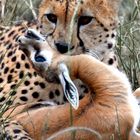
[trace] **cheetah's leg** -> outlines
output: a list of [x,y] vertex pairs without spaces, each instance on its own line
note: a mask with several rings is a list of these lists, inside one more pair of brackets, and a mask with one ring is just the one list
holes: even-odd
[[20,124],[16,121],[14,120],[7,120],[1,119],[0,132],[0,140],[18,140],[22,139],[27,140],[33,140]]

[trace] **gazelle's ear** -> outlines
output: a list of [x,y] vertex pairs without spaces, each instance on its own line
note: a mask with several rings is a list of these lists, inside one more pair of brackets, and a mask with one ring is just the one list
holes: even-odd
[[66,65],[64,63],[60,63],[62,64],[59,64],[59,72],[60,70],[59,77],[60,81],[65,95],[67,99],[70,103],[74,109],[77,109],[79,105],[79,96],[78,91],[76,87],[71,79],[69,75],[69,72]]

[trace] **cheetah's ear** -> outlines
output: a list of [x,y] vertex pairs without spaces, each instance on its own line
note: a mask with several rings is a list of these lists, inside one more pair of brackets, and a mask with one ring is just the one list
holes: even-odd
[[64,63],[60,63],[62,64],[59,64],[59,72],[60,70],[59,76],[60,82],[61,82],[64,93],[67,99],[70,103],[74,109],[77,109],[79,105],[79,96],[78,91],[76,87],[71,79],[69,75],[69,72],[66,65]]

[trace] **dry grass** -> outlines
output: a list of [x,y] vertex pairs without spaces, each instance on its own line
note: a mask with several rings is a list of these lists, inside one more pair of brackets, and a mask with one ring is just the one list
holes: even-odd
[[[10,25],[14,23],[15,22],[23,20],[31,20],[36,18],[37,17],[38,9],[37,11],[39,3],[42,0],[6,0],[5,5],[5,10],[2,12],[2,8],[1,7],[0,10],[1,8],[1,13],[4,13],[5,14],[2,14],[0,21],[1,24],[6,25]],[[4,0],[0,0],[2,1]],[[2,5],[0,6],[2,7]]]
[[139,25],[140,17],[140,0],[130,1],[132,0],[128,0],[123,3],[126,9],[122,9],[122,17],[120,17],[120,25],[118,31],[118,45],[116,48],[119,59],[120,65],[121,67],[125,72],[128,76],[132,85],[133,89],[135,89],[138,87],[140,87],[140,38],[139,40],[140,32],[140,23]]

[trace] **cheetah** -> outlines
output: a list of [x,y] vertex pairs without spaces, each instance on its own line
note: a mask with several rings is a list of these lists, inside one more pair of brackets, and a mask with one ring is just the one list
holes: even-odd
[[[23,23],[20,25],[16,25],[9,30],[0,37],[0,58],[1,62],[0,69],[1,67],[0,76],[0,93],[1,91],[0,100],[0,105],[7,101],[8,91],[15,89],[20,82],[22,78],[26,77],[25,79],[16,90],[13,91],[11,95],[12,95],[13,99],[9,101],[10,104],[15,105],[23,104],[31,102],[44,101],[54,101],[58,104],[63,104],[67,99],[63,96],[63,92],[60,85],[58,83],[54,84],[55,83],[48,82],[39,76],[31,65],[24,53],[20,50],[18,45],[16,41],[18,37],[24,33],[28,26],[36,29],[40,31],[46,38],[50,45],[61,53],[65,54],[74,55],[83,53],[87,53],[92,54],[102,61],[110,65],[116,66],[117,62],[116,57],[114,54],[113,49],[115,45],[115,40],[117,24],[117,16],[119,4],[119,1],[112,2],[109,0],[93,0],[95,1],[88,0],[82,1],[78,13],[76,21],[75,19],[74,28],[71,45],[68,45],[66,41],[66,34],[68,30],[73,12],[74,12],[74,8],[77,4],[75,0],[70,1],[64,0],[60,1],[52,0],[43,0],[40,5],[39,12],[39,23],[33,23],[29,24]],[[83,92],[85,93],[89,90],[79,81],[76,83],[79,93],[83,97]]]
[[[59,53],[71,55],[75,55],[83,53],[91,54],[92,55],[101,61],[115,67],[117,66],[117,62],[116,57],[114,54],[114,50],[116,37],[116,30],[118,22],[118,12],[120,1],[100,0],[86,0],[81,2],[76,19],[74,25],[71,44],[68,44],[66,38],[69,26],[70,26],[72,16],[74,12],[76,4],[77,4],[75,0],[68,1],[66,0],[42,0],[40,5],[38,18],[38,22],[32,23],[28,23],[24,22],[16,25],[12,27],[5,32],[0,36],[0,94],[0,105],[7,104],[12,107],[25,104],[32,103],[47,101],[52,101],[57,104],[64,104],[67,100],[64,95],[61,86],[59,82],[53,83],[52,81],[48,81],[40,76],[30,63],[27,56],[25,54],[26,52],[21,51],[17,42],[19,36],[24,34],[27,29],[31,27],[40,31],[46,38],[46,39],[52,48],[56,49]],[[80,100],[88,92],[88,88],[80,81],[78,79],[75,83],[78,90]],[[40,58],[39,61],[43,61]]]

